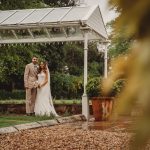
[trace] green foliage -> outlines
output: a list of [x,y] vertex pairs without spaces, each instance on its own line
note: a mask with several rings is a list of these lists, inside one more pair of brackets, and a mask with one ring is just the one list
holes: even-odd
[[88,81],[86,88],[88,96],[91,97],[98,97],[102,95],[101,87],[102,85],[101,86],[102,79],[98,77],[93,77],[95,78],[90,78]]
[[94,61],[90,63],[89,64],[88,69],[88,73],[91,75],[95,76],[99,76],[101,74],[102,76],[103,72],[104,69],[103,68],[103,63],[102,62],[98,62]]
[[65,53],[65,60],[64,58],[65,63],[69,68],[69,73],[73,75],[78,75],[79,77],[82,73],[83,75],[83,61],[84,55],[83,50],[83,46],[78,44],[65,44],[63,48]]
[[60,7],[73,6],[74,4],[73,0],[72,2],[69,0],[1,0],[0,3],[1,1],[0,6],[0,10],[5,10],[20,9],[27,9],[36,8],[51,7]]
[[17,9],[22,9],[35,8],[39,8],[47,6],[45,4],[44,6],[44,1],[42,0],[1,0],[0,9],[1,10]]
[[114,20],[110,22],[106,25],[110,27],[112,31],[109,38],[111,39],[111,43],[109,47],[108,46],[109,50],[109,55],[112,59],[112,57],[116,57],[120,55],[128,54],[129,53],[129,49],[130,45],[133,40],[130,38],[125,37],[123,33],[124,33],[123,29],[118,30],[118,32],[116,33],[113,28],[114,24],[115,26],[116,20]]
[[[65,66],[66,64],[69,68],[69,72],[71,75],[75,75],[79,76],[83,74],[83,72],[84,52],[83,47],[84,47],[83,43],[81,44],[65,44],[63,48],[65,53],[65,60],[64,58]],[[91,76],[92,75],[98,76],[103,74],[103,65],[104,59],[103,55],[99,54],[96,48],[96,44],[95,43],[93,44],[89,44],[88,57],[88,66],[89,64],[88,72]]]
[[65,56],[65,52],[63,48],[63,44],[61,43],[53,43],[55,44],[47,45],[40,45],[39,48],[38,54],[44,58],[48,63],[50,70],[50,72],[54,73],[57,72],[61,72],[63,67],[65,63],[64,62]]
[[78,77],[71,75],[56,73],[55,75],[51,75],[51,84],[52,94],[55,99],[66,98],[77,98],[81,97],[81,96],[83,92],[83,88],[82,77]]
[[110,46],[109,47],[109,56],[112,57],[118,57],[116,56],[127,54],[129,50],[129,48],[131,41],[129,39],[120,37],[115,37],[115,39],[113,39]]
[[13,99],[20,100],[21,99],[25,99],[25,91],[23,90],[14,90],[11,92],[6,91],[4,90],[0,90],[0,100],[4,100]]
[[25,66],[27,63],[31,62],[31,60],[32,56],[36,55],[40,58],[41,56],[38,55],[38,47],[36,46],[24,46],[16,45],[18,46],[10,47],[0,47],[0,83],[4,83],[9,84],[12,89],[13,84],[15,84],[15,82],[23,82],[23,77]]
[[[73,1],[67,0],[44,0],[44,2],[48,5],[52,6],[52,7],[56,6],[54,7],[60,7],[73,6],[74,4],[74,2]],[[70,3],[68,2],[70,1]]]
[[89,43],[88,58],[88,73],[93,76],[93,75],[96,76],[103,76],[104,72],[104,54],[102,53],[98,53],[98,51],[96,47],[97,47],[96,44],[97,43],[91,43],[90,45]]
[[120,93],[125,85],[125,79],[119,79],[114,82],[110,91],[107,95],[104,94],[102,82],[102,78],[98,77],[92,77],[94,78],[90,78],[88,82],[86,87],[88,96],[91,97],[98,97],[105,96],[114,97]]
[[[58,73],[54,74],[51,74],[51,85],[52,95],[54,99],[74,99],[81,98],[81,97],[83,93],[83,77],[81,76],[79,77],[71,75],[64,74]],[[12,92],[4,91],[6,90],[1,90],[0,93],[0,100],[15,99],[25,99],[25,91],[23,90],[13,90]]]

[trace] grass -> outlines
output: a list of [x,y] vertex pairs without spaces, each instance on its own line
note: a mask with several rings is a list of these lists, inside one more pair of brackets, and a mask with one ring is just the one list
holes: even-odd
[[75,99],[73,100],[54,100],[53,103],[56,104],[81,104],[81,100],[77,99],[79,100]]
[[14,125],[27,123],[39,121],[44,120],[49,120],[54,118],[55,117],[41,116],[27,116],[23,115],[25,116],[21,115],[23,116],[19,115],[20,116],[14,115],[0,115],[0,128],[3,127],[12,126]]
[[[56,104],[69,104],[67,105],[72,104],[81,104],[81,100],[77,99],[71,100],[66,100],[62,99],[64,100],[53,100],[53,103]],[[15,100],[11,99],[13,100],[0,100],[0,104],[25,104],[25,100]]]
[[[28,116],[22,115],[10,114],[2,113],[1,111],[0,116],[0,128],[3,127],[11,126],[14,125],[27,123],[32,122],[44,120],[48,120],[53,118],[52,117],[44,116]],[[74,104],[81,104],[81,100],[74,99],[76,100],[53,100],[54,104],[65,104],[69,105]],[[25,100],[0,100],[0,105],[5,104],[25,104]],[[62,116],[66,116],[71,115],[67,113]]]
[[25,100],[17,100],[12,99],[8,100],[0,100],[0,104],[25,104]]

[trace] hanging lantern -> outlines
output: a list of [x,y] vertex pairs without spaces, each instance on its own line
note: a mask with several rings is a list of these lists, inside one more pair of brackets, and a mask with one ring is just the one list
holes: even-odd
[[105,45],[106,44],[102,43],[97,42],[97,49],[99,53],[102,52],[106,51],[105,50]]

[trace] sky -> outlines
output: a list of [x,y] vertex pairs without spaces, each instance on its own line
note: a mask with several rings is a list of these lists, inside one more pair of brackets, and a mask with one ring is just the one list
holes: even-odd
[[113,19],[117,16],[115,12],[111,10],[110,12],[107,2],[109,1],[107,0],[85,0],[85,2],[86,2],[90,5],[99,4],[100,6],[101,11],[103,18],[103,19],[105,23],[105,24]]

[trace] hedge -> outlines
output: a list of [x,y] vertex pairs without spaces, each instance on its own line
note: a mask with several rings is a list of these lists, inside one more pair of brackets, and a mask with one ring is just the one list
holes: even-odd
[[[82,97],[83,91],[83,76],[78,77],[78,76],[69,75],[65,74],[56,73],[53,75],[51,75],[51,90],[53,98],[54,99],[79,99]],[[13,90],[13,92],[3,91],[5,90],[0,90],[0,100],[5,100],[14,99],[18,100],[19,99],[25,99],[25,90]],[[111,90],[110,96],[114,96],[118,94],[124,86],[125,82],[125,80],[124,79],[120,79],[116,81],[115,81],[113,85],[112,92]],[[99,81],[99,77],[89,77],[88,82],[89,83],[94,84],[90,82],[95,82],[96,78]],[[98,92],[101,92],[100,89],[101,88],[97,88]],[[100,82],[98,82],[98,86],[100,83]],[[91,93],[94,94],[94,91]],[[92,87],[94,86],[92,85],[91,85]],[[87,90],[88,92],[88,89]]]
[[[54,99],[76,99],[81,98],[81,97],[83,93],[83,76],[79,77],[71,75],[57,73],[53,75],[51,75],[51,89],[52,95]],[[16,99],[25,99],[25,90],[13,90],[13,92],[9,92],[4,90],[0,90],[0,100]]]
[[4,90],[0,90],[0,100],[5,100],[14,99],[18,100],[16,99],[25,99],[25,90],[14,90],[11,92],[6,91]]
[[51,86],[53,98],[58,99],[74,99],[81,98],[81,97],[83,93],[83,79],[82,75],[81,77],[71,75],[56,73],[55,75],[51,76]]

